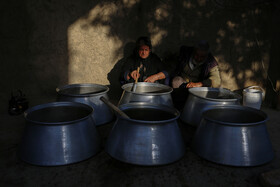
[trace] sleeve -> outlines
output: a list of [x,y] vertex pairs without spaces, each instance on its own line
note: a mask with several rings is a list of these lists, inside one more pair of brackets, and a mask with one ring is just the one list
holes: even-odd
[[169,74],[167,70],[166,71],[166,66],[157,55],[155,55],[155,59],[157,66],[157,72],[159,73],[160,72],[164,73],[164,74],[166,78],[169,77]]
[[128,76],[130,72],[134,65],[133,61],[134,60],[130,57],[126,59],[123,64],[121,68],[120,77],[121,84],[124,84],[128,82],[130,80],[127,80],[127,74]]
[[127,76],[132,70],[136,69],[136,63],[135,59],[131,56],[132,57],[128,57],[124,63],[122,67],[122,71],[121,69],[122,74],[125,78],[125,81]]

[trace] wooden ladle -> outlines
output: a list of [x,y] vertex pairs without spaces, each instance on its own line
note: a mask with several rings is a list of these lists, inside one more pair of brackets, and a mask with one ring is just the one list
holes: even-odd
[[108,100],[104,97],[102,97],[104,96],[100,97],[101,102],[102,101],[110,108],[114,111],[118,113],[119,115],[127,119],[130,119],[130,117],[128,116],[121,110],[116,106],[113,104]]
[[[134,92],[136,91],[137,83],[138,83],[138,79],[137,77],[132,87],[131,91]],[[140,68],[139,66],[137,69],[137,73],[139,74]]]

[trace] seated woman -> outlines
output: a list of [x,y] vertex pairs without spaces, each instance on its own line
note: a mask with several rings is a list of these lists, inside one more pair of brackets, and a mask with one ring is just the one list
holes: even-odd
[[[164,80],[168,77],[168,73],[165,70],[164,64],[162,63],[160,59],[156,54],[152,53],[152,47],[150,39],[147,37],[139,37],[136,42],[136,48],[134,54],[131,55],[124,64],[122,68],[122,84],[133,82],[138,78],[139,83],[140,82],[149,82],[153,83],[155,82],[160,83],[164,83]],[[139,73],[137,70],[138,66],[140,69]]]

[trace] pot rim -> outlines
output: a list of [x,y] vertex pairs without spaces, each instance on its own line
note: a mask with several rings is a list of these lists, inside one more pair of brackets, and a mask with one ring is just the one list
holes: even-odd
[[[188,90],[190,94],[194,95],[196,97],[206,100],[222,102],[230,101],[228,102],[237,101],[241,100],[241,96],[239,94],[235,93],[230,90],[226,88],[220,88],[204,87],[196,87],[192,88],[188,88],[190,89]],[[200,96],[195,93],[195,91],[198,91],[196,90],[203,91],[218,91],[222,90],[227,92],[231,94],[235,97],[237,98],[229,99],[220,99],[208,98]]]
[[[67,102],[54,102],[37,105],[31,108],[30,108],[24,112],[24,116],[25,120],[32,123],[36,125],[53,126],[59,126],[71,124],[76,123],[80,121],[82,121],[90,117],[94,110],[91,106],[82,103],[76,102],[69,102],[65,101]],[[28,119],[28,114],[29,114],[37,110],[38,110],[46,108],[53,106],[74,106],[86,108],[91,111],[89,113],[89,114],[82,118],[74,120],[61,122],[43,122],[35,120]]]
[[173,88],[167,85],[162,84],[158,83],[142,82],[138,82],[137,85],[145,85],[157,87],[163,87],[169,91],[159,93],[155,93],[143,92],[134,92],[130,90],[126,90],[127,87],[133,88],[132,87],[134,83],[128,83],[121,86],[123,87],[120,87],[124,90],[123,91],[137,95],[163,95],[170,94],[173,90]]
[[[202,119],[213,122],[219,124],[229,126],[252,126],[261,124],[265,123],[269,119],[266,113],[260,110],[253,108],[245,106],[239,105],[228,105],[224,106],[220,105],[215,105],[217,106],[213,106],[209,109],[203,112],[202,117]],[[222,109],[224,110],[227,109],[234,109],[238,110],[243,111],[247,110],[248,111],[254,112],[263,117],[264,117],[264,120],[263,120],[256,122],[237,123],[236,123],[221,121],[213,119],[212,118],[207,116],[207,113],[214,110],[218,110]]]
[[[56,88],[56,90],[57,94],[65,96],[76,97],[88,97],[101,95],[106,93],[110,90],[109,89],[107,86],[99,84],[87,83],[83,83],[79,84],[70,84],[59,87]],[[70,88],[74,88],[77,87],[97,87],[102,88],[105,90],[100,92],[94,93],[96,92],[84,94],[76,94],[60,93],[64,90]]]
[[[116,114],[118,118],[124,119],[130,121],[138,123],[142,123],[141,126],[144,123],[148,125],[153,124],[163,123],[167,123],[173,121],[175,121],[179,118],[180,114],[180,113],[176,108],[165,105],[154,104],[145,102],[138,102],[134,103],[131,103],[123,104],[119,106],[120,110],[129,109],[134,108],[132,109],[139,108],[146,108],[159,109],[160,106],[160,109],[167,109],[163,111],[167,111],[167,112],[171,111],[171,113],[175,115],[175,117],[167,120],[148,121],[144,120],[140,120],[129,118],[130,119],[121,116],[118,114]],[[138,107],[135,107],[136,106]]]

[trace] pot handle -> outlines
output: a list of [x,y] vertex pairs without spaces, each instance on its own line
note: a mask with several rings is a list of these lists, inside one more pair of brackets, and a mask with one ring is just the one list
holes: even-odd
[[102,97],[104,96],[100,97],[101,102],[102,101],[110,108],[114,111],[116,112],[121,116],[127,119],[131,118],[128,116],[122,111],[108,100],[104,97]]

